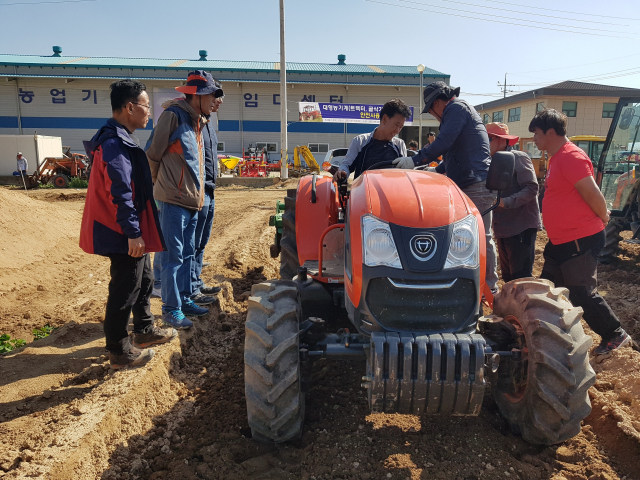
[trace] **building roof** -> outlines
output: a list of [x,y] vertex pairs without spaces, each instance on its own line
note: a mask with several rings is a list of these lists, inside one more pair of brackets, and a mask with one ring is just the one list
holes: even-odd
[[[70,67],[93,68],[114,68],[179,70],[188,71],[198,69],[228,72],[251,72],[276,73],[280,71],[280,62],[208,60],[205,55],[203,60],[183,59],[161,59],[106,57],[54,56],[20,55],[0,54],[0,66],[37,67],[48,67],[65,68]],[[287,62],[287,73],[316,74],[327,74],[412,77],[420,78],[415,66],[372,65],[350,64],[334,64]],[[426,67],[424,76],[449,78],[449,75]]]
[[567,80],[559,83],[528,91],[497,100],[480,104],[475,107],[477,111],[492,109],[502,106],[544,96],[563,96],[567,97],[584,96],[620,97],[625,96],[640,96],[640,89],[604,85]]

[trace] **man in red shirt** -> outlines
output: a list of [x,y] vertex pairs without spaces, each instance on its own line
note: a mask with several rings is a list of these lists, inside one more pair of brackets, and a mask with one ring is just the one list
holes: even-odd
[[610,219],[605,200],[594,180],[592,163],[588,156],[566,137],[567,116],[553,109],[545,109],[534,116],[528,130],[534,134],[534,141],[538,149],[547,151],[551,157],[545,181],[545,193],[542,205],[543,220],[549,239],[544,251],[544,264],[541,278],[553,281],[555,285],[568,288],[572,304],[583,308],[583,317],[593,331],[603,338],[594,352],[597,356],[608,355],[611,351],[631,343],[631,338],[622,328],[619,321],[607,303],[597,292],[597,259],[605,241],[605,227]]

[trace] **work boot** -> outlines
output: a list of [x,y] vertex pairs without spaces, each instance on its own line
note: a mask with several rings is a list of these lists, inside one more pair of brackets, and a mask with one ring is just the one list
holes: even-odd
[[209,313],[209,309],[201,307],[197,305],[191,299],[187,299],[189,300],[183,301],[182,308],[182,314],[190,316],[203,316]]
[[181,310],[174,310],[172,311],[163,313],[162,320],[164,325],[172,327],[176,329],[187,329],[193,326],[193,323],[187,319]]
[[144,365],[152,359],[155,354],[154,349],[140,349],[132,346],[129,351],[121,354],[115,354],[109,351],[109,356],[111,367],[116,370],[131,367],[136,367]]
[[621,333],[618,334],[613,337],[606,340],[603,338],[600,344],[594,351],[594,354],[598,357],[602,357],[610,355],[613,351],[625,346],[631,345],[632,341],[631,337],[625,331],[621,329]]
[[210,295],[214,295],[220,292],[222,287],[218,286],[214,286],[210,287],[205,286],[201,288],[200,289],[200,293],[203,294]]
[[177,336],[178,332],[173,328],[162,329],[154,325],[148,333],[133,333],[133,346],[140,348],[145,348],[151,346],[169,342]]
[[190,297],[191,300],[197,305],[208,305],[219,301],[216,297],[200,294],[195,294]]

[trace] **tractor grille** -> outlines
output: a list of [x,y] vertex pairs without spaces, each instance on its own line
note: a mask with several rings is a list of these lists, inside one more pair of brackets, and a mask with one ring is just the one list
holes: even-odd
[[465,324],[474,313],[477,301],[475,288],[473,280],[458,278],[450,288],[436,289],[421,289],[395,288],[387,278],[374,278],[369,282],[366,297],[367,304],[375,319],[384,327],[391,330],[416,331],[443,331],[453,329]]

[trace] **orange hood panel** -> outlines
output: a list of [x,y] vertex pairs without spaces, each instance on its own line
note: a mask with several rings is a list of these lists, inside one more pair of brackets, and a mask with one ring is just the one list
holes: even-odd
[[399,225],[417,228],[430,228],[448,225],[461,219],[472,213],[472,207],[465,196],[451,180],[440,174],[422,171],[408,170],[394,170],[386,169],[366,172],[354,183],[351,194],[353,200],[354,195],[358,196],[363,195],[369,199],[368,212],[385,221]]

